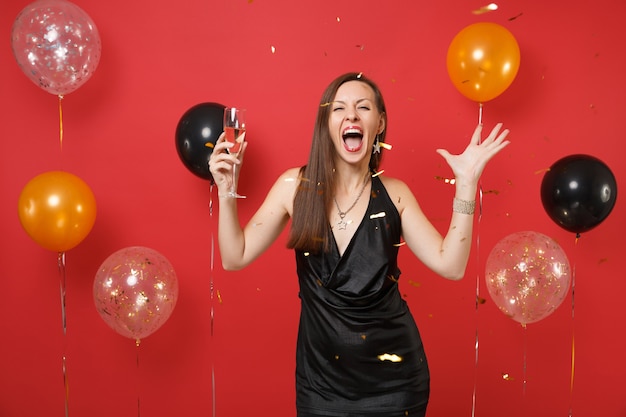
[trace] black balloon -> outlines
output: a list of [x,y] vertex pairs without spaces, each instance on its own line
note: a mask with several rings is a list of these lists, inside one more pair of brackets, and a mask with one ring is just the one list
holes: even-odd
[[209,102],[198,104],[192,107],[184,113],[179,122],[176,129],[175,140],[177,152],[182,162],[192,173],[201,178],[213,182],[213,178],[209,170],[209,159],[212,153],[218,138],[223,130],[223,115],[225,106],[218,103]]
[[556,224],[569,231],[579,234],[595,227],[605,220],[612,210],[615,204],[617,195],[617,186],[615,178],[609,167],[597,158],[588,155],[578,154],[564,157],[553,164],[544,176],[541,186],[541,198],[544,209],[548,215]]

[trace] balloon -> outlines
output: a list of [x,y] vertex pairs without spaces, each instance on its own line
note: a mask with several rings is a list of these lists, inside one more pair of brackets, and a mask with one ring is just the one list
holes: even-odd
[[99,62],[101,53],[101,43],[97,29],[93,21],[80,7],[66,0],[38,0],[25,7],[18,15],[12,26],[11,39],[14,57],[24,74],[39,87],[52,94],[63,95],[73,92],[85,83],[93,74]]
[[134,339],[138,342],[142,339],[153,333],[163,325],[171,315],[178,298],[178,281],[173,267],[163,255],[156,251],[147,247],[135,246],[119,250],[109,256],[102,264],[96,274],[93,289],[94,300],[97,311],[105,322],[119,334]]
[[617,194],[617,186],[615,178],[608,166],[598,159],[592,156],[579,154],[564,157],[553,164],[545,174],[541,184],[541,200],[544,208],[549,217],[558,225],[571,232],[580,233],[590,230],[602,222],[610,213],[615,205]]
[[209,159],[213,151],[214,146],[223,130],[223,115],[225,106],[221,104],[209,102],[195,105],[185,112],[181,118],[176,128],[175,141],[177,151],[180,158],[183,163],[192,173],[201,178],[209,180],[213,182],[212,176],[209,170]]
[[78,245],[90,232],[95,222],[96,214],[96,204],[94,195],[88,185],[80,178],[72,174],[61,171],[51,171],[39,175],[29,181],[20,194],[18,204],[18,212],[20,221],[27,234],[37,243],[46,249],[60,252],[64,252]]
[[563,301],[568,291],[571,279],[569,262],[563,250],[553,239],[540,233],[528,231],[511,234],[496,244],[489,255],[486,264],[486,282],[489,294],[495,303],[503,313],[519,323],[526,324],[536,322],[546,317],[556,310]]
[[449,77],[454,85],[463,95],[471,100],[482,103],[495,98],[505,91],[516,77],[520,62],[520,50],[515,38],[506,28],[494,23],[483,22],[469,25],[460,31],[453,39],[449,47],[447,55],[447,66]]

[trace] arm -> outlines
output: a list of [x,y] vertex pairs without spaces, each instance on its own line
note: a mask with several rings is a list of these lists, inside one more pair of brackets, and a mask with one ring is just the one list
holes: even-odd
[[[414,197],[406,185],[402,184],[397,188],[402,198],[403,203],[400,207],[403,235],[407,244],[414,254],[428,267],[438,274],[446,278],[457,280],[463,277],[467,264],[471,247],[474,216],[470,214],[453,211],[447,234],[443,238],[425,216]],[[500,133],[502,125],[498,124],[481,144],[482,125],[477,126],[469,144],[461,155],[453,155],[442,149],[436,150],[446,161],[454,173],[456,189],[455,194],[456,199],[467,201],[474,201],[476,196],[478,181],[487,162],[501,150],[510,143],[506,138],[509,133],[506,129]]]
[[293,198],[297,185],[297,169],[290,170],[281,175],[270,190],[263,203],[244,228],[240,224],[237,207],[238,199],[234,198],[224,197],[232,180],[232,167],[234,163],[241,164],[247,147],[246,141],[238,157],[226,153],[226,148],[231,145],[226,143],[221,136],[216,144],[209,163],[211,172],[218,190],[219,202],[218,235],[218,243],[223,267],[227,270],[236,270],[244,268],[264,252],[276,239],[283,230],[289,219],[291,211]]

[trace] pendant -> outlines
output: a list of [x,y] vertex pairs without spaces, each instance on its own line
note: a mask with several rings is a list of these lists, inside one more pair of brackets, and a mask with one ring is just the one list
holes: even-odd
[[346,230],[347,226],[349,223],[344,220],[346,213],[343,213],[341,212],[339,213],[340,219],[338,223],[337,222],[338,230]]

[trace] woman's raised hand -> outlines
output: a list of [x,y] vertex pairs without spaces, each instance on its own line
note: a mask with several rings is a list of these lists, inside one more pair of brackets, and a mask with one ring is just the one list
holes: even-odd
[[481,143],[482,127],[482,123],[476,127],[469,143],[463,153],[456,155],[450,154],[446,149],[437,149],[437,151],[446,161],[451,168],[457,182],[462,181],[466,183],[477,183],[488,161],[511,142],[505,138],[510,134],[508,129],[502,130],[502,123],[498,123],[486,138]]

